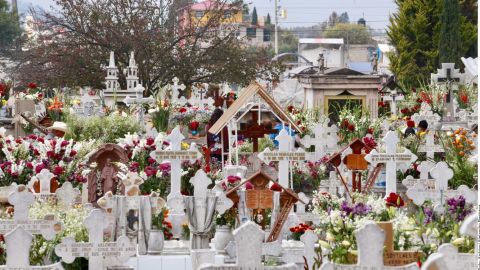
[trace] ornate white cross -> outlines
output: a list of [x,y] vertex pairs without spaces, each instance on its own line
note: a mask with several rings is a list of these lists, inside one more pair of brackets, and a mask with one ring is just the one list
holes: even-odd
[[108,227],[109,223],[107,221],[105,213],[99,209],[93,209],[85,220],[84,222],[89,234],[89,242],[75,242],[75,237],[67,237],[61,240],[63,241],[55,247],[55,252],[57,256],[61,257],[65,263],[71,263],[78,257],[83,257],[88,258],[89,264],[89,269],[106,269],[107,266],[119,266],[128,261],[129,257],[136,254],[136,246],[132,244],[126,236],[120,236],[116,242],[103,242],[103,235],[104,229]]
[[179,95],[179,90],[184,91],[186,87],[184,84],[178,85],[179,81],[180,80],[176,77],[175,76],[172,80],[173,84],[171,87],[172,91],[172,103],[177,103],[179,99],[178,97]]
[[304,146],[304,147],[308,148],[312,146],[316,147],[315,148],[315,152],[313,156],[309,158],[310,160],[317,161],[321,159],[326,153],[327,139],[326,141],[327,135],[327,130],[328,126],[326,121],[322,122],[320,122],[316,124],[313,130],[313,137],[309,135],[304,136],[301,141]]
[[425,144],[419,146],[418,152],[424,152],[427,154],[427,158],[429,159],[433,159],[434,157],[434,153],[443,152],[445,151],[441,145],[436,145],[434,141],[434,133],[432,132],[428,132],[425,137],[426,141]]
[[138,84],[136,88],[135,89],[136,97],[134,98],[129,97],[131,96],[127,96],[124,100],[125,104],[130,105],[139,105],[138,118],[139,123],[144,127],[145,126],[144,117],[144,110],[143,105],[146,104],[152,104],[156,101],[151,96],[149,97],[143,97],[143,93],[145,89],[141,84]]
[[402,182],[402,183],[407,189],[411,188],[418,183],[422,183],[426,188],[431,189],[435,189],[435,181],[434,179],[430,179],[429,175],[429,171],[435,166],[435,163],[431,161],[422,161],[418,167],[417,169],[420,173],[420,177],[419,179],[415,179],[410,175],[405,178]]
[[379,163],[386,163],[386,197],[391,193],[396,193],[396,181],[397,163],[411,164],[413,162],[417,159],[417,156],[413,154],[410,150],[406,149],[403,153],[397,153],[397,144],[399,140],[395,132],[393,131],[389,131],[382,140],[385,145],[385,153],[378,153],[375,149],[365,156],[365,160],[369,161],[374,167]]

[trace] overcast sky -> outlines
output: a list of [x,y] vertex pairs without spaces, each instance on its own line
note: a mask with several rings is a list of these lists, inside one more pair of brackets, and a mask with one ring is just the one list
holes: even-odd
[[[279,0],[279,4],[287,10],[287,19],[280,19],[280,25],[286,28],[294,26],[309,26],[327,20],[332,11],[336,11],[338,13],[347,12],[351,21],[356,21],[363,16],[366,20],[368,25],[375,29],[384,29],[388,24],[388,20],[389,14],[395,12],[396,6],[392,0],[300,0]],[[251,9],[256,5],[259,16],[265,16],[269,11],[273,22],[274,0],[245,0],[243,1],[250,4]],[[32,4],[47,8],[53,3],[53,0],[18,0],[20,8],[24,8]]]

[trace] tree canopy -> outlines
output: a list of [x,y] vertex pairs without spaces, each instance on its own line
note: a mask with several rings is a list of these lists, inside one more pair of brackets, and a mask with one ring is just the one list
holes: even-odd
[[345,43],[354,44],[367,44],[372,42],[371,35],[369,29],[362,25],[346,23],[338,23],[333,27],[329,27],[323,32],[323,36],[329,38],[344,38]]
[[16,39],[20,36],[21,31],[18,19],[18,14],[11,11],[8,4],[6,0],[0,0],[0,51],[4,51],[12,48],[15,44]]
[[[102,89],[105,73],[101,66],[107,64],[109,52],[114,50],[116,63],[120,72],[128,65],[129,54],[133,51],[139,67],[139,78],[148,90],[154,90],[170,82],[175,76],[187,85],[197,82],[219,83],[227,82],[245,85],[268,69],[269,63],[264,50],[251,50],[236,38],[236,28],[223,23],[223,8],[241,11],[243,7],[240,1],[217,1],[204,12],[204,16],[201,20],[195,19],[195,13],[190,10],[190,0],[166,2],[162,10],[156,0],[62,0],[57,2],[58,10],[49,11],[37,10],[34,15],[42,28],[38,37],[29,49],[17,55],[16,59],[20,64],[16,71],[20,79],[42,83],[47,83],[52,86],[83,86],[87,85]],[[125,75],[121,72],[119,79],[121,87],[125,87]],[[222,35],[218,34],[221,28]]]

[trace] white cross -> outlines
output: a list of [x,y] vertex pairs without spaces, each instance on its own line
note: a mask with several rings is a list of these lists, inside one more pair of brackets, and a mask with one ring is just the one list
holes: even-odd
[[422,183],[423,185],[429,189],[435,189],[435,180],[429,178],[429,172],[435,165],[435,163],[431,161],[422,161],[418,167],[417,169],[420,173],[420,175],[419,179],[415,179],[410,175],[405,178],[402,182],[402,183],[407,189],[411,188],[418,183]]
[[297,194],[300,199],[300,200],[295,203],[296,207],[296,209],[295,213],[298,214],[304,214],[305,212],[305,207],[306,205],[302,202],[308,202],[311,200],[302,192],[301,192]]
[[85,220],[84,224],[88,231],[89,235],[89,242],[75,242],[75,237],[67,237],[61,240],[63,241],[55,247],[55,252],[57,256],[61,257],[65,263],[71,263],[78,257],[83,257],[88,258],[89,264],[89,269],[106,269],[107,266],[116,266],[121,265],[129,260],[130,256],[136,255],[136,246],[132,244],[126,236],[120,236],[116,242],[103,242],[103,237],[104,229],[109,226],[105,213],[99,209],[93,209]]
[[[150,154],[151,157],[160,163],[166,160],[169,160],[171,165],[171,187],[170,192],[167,197],[167,203],[171,208],[171,202],[174,197],[178,197],[176,200],[180,199],[180,201],[183,201],[181,194],[181,161],[186,160],[193,161],[202,157],[201,153],[197,150],[196,145],[192,143],[189,150],[181,150],[181,143],[185,137],[181,133],[179,128],[177,125],[172,131],[170,135],[166,138],[170,143],[170,150],[162,150],[158,149]],[[183,203],[172,209],[176,213],[183,213]]]
[[430,171],[430,175],[435,179],[435,190],[428,190],[421,182],[416,184],[411,188],[407,190],[406,195],[417,205],[421,205],[428,200],[432,201],[436,206],[434,211],[440,212],[444,212],[443,206],[446,199],[462,195],[465,199],[467,203],[474,203],[477,199],[477,195],[476,191],[470,190],[467,186],[463,185],[460,186],[455,190],[448,189],[448,182],[453,176],[453,170],[448,167],[447,163],[442,161],[437,163]]
[[417,159],[417,156],[413,154],[410,150],[406,149],[402,154],[396,153],[397,148],[397,144],[399,140],[395,132],[393,131],[389,131],[382,140],[385,144],[385,153],[378,153],[375,149],[365,156],[365,160],[369,161],[374,167],[379,163],[386,163],[386,197],[391,193],[396,193],[396,181],[397,163],[411,164],[413,162]]
[[398,93],[396,89],[395,89],[388,91],[387,95],[383,96],[383,100],[385,101],[389,101],[390,105],[391,114],[394,115],[398,114],[397,113],[396,104],[399,100],[400,101],[404,100],[404,96]]
[[42,195],[50,195],[52,194],[50,190],[51,182],[51,180],[56,176],[47,169],[42,169],[39,174],[37,174],[31,178],[31,179],[28,185],[31,190],[33,190],[33,186],[37,181],[39,182],[40,190],[39,194]]
[[289,169],[290,161],[303,161],[306,159],[304,149],[299,149],[295,152],[292,151],[291,142],[292,144],[292,137],[283,128],[275,139],[279,142],[279,151],[271,151],[268,147],[262,152],[257,155],[266,165],[273,161],[279,161],[279,170],[278,174],[279,184],[285,187],[289,187],[289,176],[290,174]]
[[50,265],[40,266],[30,266],[30,262],[29,257],[30,253],[30,249],[33,238],[32,234],[27,231],[21,226],[17,226],[13,231],[8,232],[5,236],[5,242],[7,254],[6,261],[6,268],[0,266],[1,269],[15,269],[30,270],[39,269],[60,270],[64,270],[60,262]]
[[367,223],[361,228],[355,231],[355,233],[358,249],[358,255],[357,264],[353,265],[344,265],[333,263],[328,261],[323,263],[319,270],[356,270],[354,269],[371,270],[380,269],[385,270],[389,269],[418,270],[417,262],[402,266],[385,266],[383,258],[384,245],[386,234],[381,228],[372,221],[367,221]]
[[303,145],[307,148],[314,146],[315,148],[315,152],[314,156],[309,159],[312,160],[316,161],[320,160],[326,153],[326,146],[327,142],[326,138],[327,133],[326,122],[320,122],[315,125],[315,126],[313,130],[313,137],[309,135],[304,136],[301,141]]
[[73,188],[72,184],[67,181],[63,183],[61,187],[56,190],[56,196],[59,202],[63,207],[68,208],[72,207],[72,206],[75,202],[77,198],[80,194],[80,192],[78,188]]
[[315,245],[318,241],[318,237],[316,233],[312,230],[307,230],[300,238],[300,239],[304,244],[304,256],[308,265],[305,267],[308,269],[313,269],[313,265],[315,256],[316,255],[315,250]]
[[18,185],[14,191],[8,197],[9,203],[14,206],[14,212],[13,219],[5,220],[0,220],[0,234],[5,234],[13,230],[18,226],[26,230],[28,233],[37,235],[40,234],[47,240],[52,240],[55,236],[55,235],[61,231],[63,226],[61,222],[55,220],[53,215],[47,215],[43,220],[28,220],[28,208],[34,203],[35,197],[24,185]]
[[441,145],[436,145],[434,141],[434,133],[432,132],[428,132],[425,137],[426,141],[424,145],[420,145],[418,151],[419,152],[424,152],[427,154],[427,158],[429,159],[433,159],[434,157],[434,153],[443,152],[445,151]]
[[144,127],[145,126],[144,117],[144,112],[143,105],[146,104],[152,104],[156,101],[151,96],[149,97],[143,97],[143,93],[145,89],[141,84],[138,84],[136,88],[135,89],[136,97],[134,98],[129,97],[131,96],[127,96],[124,100],[125,104],[130,105],[139,105],[138,118],[139,123]]
[[434,130],[435,130],[437,126],[441,119],[441,117],[437,114],[432,112],[431,107],[428,103],[424,102],[421,105],[420,111],[412,116],[413,121],[418,125],[419,122],[423,120],[427,121],[428,125],[429,125],[429,129]]
[[172,80],[173,84],[171,87],[172,91],[172,103],[176,103],[179,100],[178,95],[179,95],[179,91],[177,90],[181,90],[183,91],[186,87],[184,84],[178,85],[179,81],[180,80],[176,77],[175,76]]

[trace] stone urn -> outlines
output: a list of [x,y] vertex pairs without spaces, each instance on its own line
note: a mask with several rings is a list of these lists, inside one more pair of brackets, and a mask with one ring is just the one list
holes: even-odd
[[234,240],[231,228],[228,226],[223,225],[225,226],[218,226],[215,233],[214,237],[215,241],[214,240],[215,246],[215,250],[220,251],[224,251],[225,248],[229,242]]
[[150,255],[160,255],[164,247],[164,235],[163,230],[153,229],[149,233],[147,254]]

